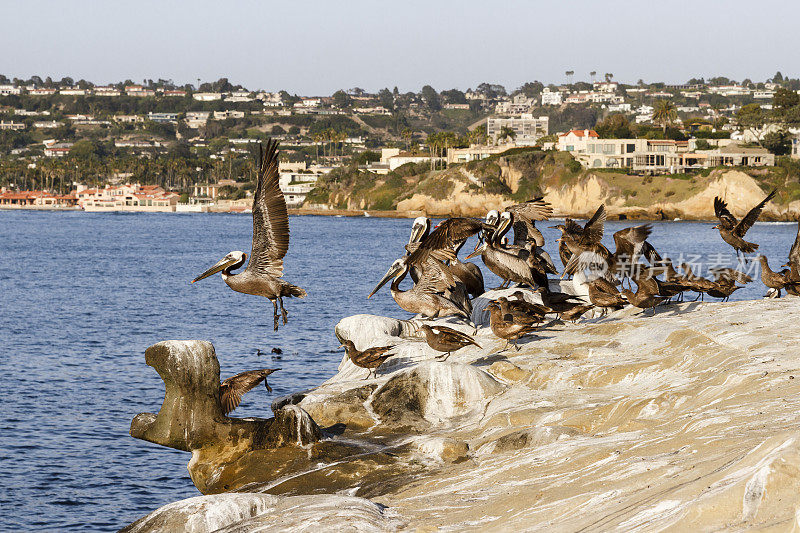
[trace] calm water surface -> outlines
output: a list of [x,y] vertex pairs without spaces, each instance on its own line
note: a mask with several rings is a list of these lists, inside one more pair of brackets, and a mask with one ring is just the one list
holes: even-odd
[[[1,530],[115,530],[164,504],[198,494],[185,469],[191,455],[134,439],[127,435],[131,419],[140,412],[157,412],[163,398],[163,381],[144,362],[143,350],[158,341],[169,339],[208,339],[214,344],[225,377],[244,370],[277,365],[283,369],[271,377],[272,396],[260,387],[247,396],[236,415],[268,416],[271,398],[318,385],[334,373],[342,357],[332,330],[339,318],[363,312],[407,318],[384,289],[369,301],[364,298],[402,250],[410,228],[409,220],[368,218],[291,217],[292,243],[286,259],[285,278],[309,291],[306,300],[286,299],[291,321],[276,333],[272,331],[272,305],[267,300],[230,291],[217,275],[190,286],[189,281],[232,250],[250,251],[251,223],[250,215],[176,214],[103,214],[0,211],[0,354],[5,378],[0,420],[0,520]],[[710,223],[667,222],[655,224],[651,242],[661,251],[675,257],[697,253],[713,263],[735,260]],[[796,233],[795,224],[756,224],[747,235],[767,254],[774,268],[784,262]],[[734,299],[760,298],[766,290],[759,280],[734,294]],[[553,230],[545,230],[548,249],[559,267]],[[284,350],[280,359],[255,355],[258,348],[267,353],[275,346]],[[632,223],[607,223],[607,245],[613,232]],[[498,283],[484,268],[490,287]]]

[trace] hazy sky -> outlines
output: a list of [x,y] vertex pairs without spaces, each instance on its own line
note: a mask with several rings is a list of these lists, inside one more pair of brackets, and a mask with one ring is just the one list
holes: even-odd
[[747,77],[759,82],[781,70],[784,75],[800,76],[800,2],[793,0],[675,0],[656,2],[648,0],[558,0],[518,2],[464,0],[456,1],[283,0],[279,2],[227,1],[117,0],[75,1],[0,0],[0,73],[28,79],[31,75],[81,78],[100,83],[158,77],[193,84],[225,77],[250,88],[322,95],[357,86],[370,90],[398,86],[403,93],[431,83],[437,90],[474,87],[483,81],[498,82],[512,90],[526,81],[563,82],[565,70],[575,70],[574,80],[589,79],[589,71],[612,72],[615,80],[634,83],[640,78],[649,81],[683,82],[692,77],[723,75],[739,80]]

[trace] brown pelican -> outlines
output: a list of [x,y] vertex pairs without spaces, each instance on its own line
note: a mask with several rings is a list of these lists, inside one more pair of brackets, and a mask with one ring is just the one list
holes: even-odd
[[565,274],[573,274],[566,270],[571,258],[574,253],[570,245],[574,243],[581,246],[587,246],[600,243],[604,232],[604,224],[606,220],[606,216],[605,206],[601,205],[587,222],[584,226],[582,226],[570,218],[566,218],[564,224],[560,224],[552,227],[552,229],[559,229],[562,233],[562,238],[558,240],[559,244],[559,252],[560,258],[565,268]]
[[[454,278],[462,283],[467,293],[473,297],[479,296],[485,292],[483,276],[479,267],[473,263],[462,263],[458,258],[458,252],[466,241],[465,237],[454,244],[454,257],[449,263],[450,271]],[[428,217],[417,217],[413,222],[411,234],[406,249],[410,254],[418,249],[422,242],[429,238],[431,223]],[[410,273],[415,283],[421,275],[422,267],[412,264]]]
[[511,314],[503,314],[500,305],[495,302],[491,302],[487,307],[490,313],[490,326],[493,333],[498,337],[508,341],[502,351],[508,348],[511,340],[518,352],[519,348],[517,344],[518,339],[536,330],[536,325],[518,323]]
[[241,401],[242,396],[251,390],[263,381],[267,390],[271,393],[272,390],[267,381],[267,376],[280,369],[267,369],[253,370],[240,373],[226,379],[220,384],[220,403],[224,413],[226,415],[237,408]]
[[482,244],[478,243],[472,253],[468,255],[465,259],[480,255],[487,268],[504,280],[529,285],[533,287],[547,284],[547,272],[542,264],[533,258],[531,251],[525,247],[517,247],[505,248],[498,240],[503,236],[497,232],[505,229],[502,225],[487,234]]
[[444,326],[432,326],[425,324],[420,329],[425,335],[425,339],[427,343],[432,349],[442,352],[446,352],[444,359],[450,356],[451,351],[455,351],[466,346],[471,345],[481,348],[472,337],[454,329]]
[[456,282],[445,265],[438,263],[438,268],[426,268],[418,282],[411,289],[404,291],[399,290],[400,283],[410,271],[411,256],[404,256],[394,262],[381,280],[367,297],[368,299],[390,280],[394,278],[390,286],[390,290],[393,298],[402,309],[415,314],[420,314],[427,318],[441,317],[455,315],[469,320],[469,311],[454,301],[443,295],[443,293],[455,287]]
[[758,249],[758,244],[748,242],[743,239],[746,233],[758,219],[764,207],[776,194],[776,190],[773,190],[764,200],[754,207],[739,221],[727,208],[727,204],[720,197],[715,197],[714,204],[715,215],[719,220],[719,224],[712,227],[718,229],[723,240],[735,249],[738,257],[741,251],[743,257],[747,253],[751,253]]
[[362,351],[357,350],[354,343],[350,340],[344,340],[341,346],[345,348],[346,354],[353,364],[362,368],[366,368],[370,371],[365,379],[367,379],[371,376],[376,376],[376,372],[383,362],[393,355],[387,353],[396,346],[394,345],[379,347],[374,347],[366,349]]
[[227,285],[237,292],[267,297],[274,305],[274,330],[278,329],[279,320],[278,305],[285,325],[288,313],[283,306],[283,297],[306,297],[306,291],[281,279],[283,272],[283,259],[289,247],[289,225],[286,203],[279,186],[277,141],[269,140],[265,150],[260,149],[260,165],[252,208],[253,222],[253,236],[250,260],[245,270],[236,274],[231,273],[244,265],[247,255],[240,251],[229,252],[223,259],[192,281],[193,283],[219,272]]
[[785,288],[789,293],[789,286],[796,290],[800,285],[800,281],[794,281],[790,279],[790,271],[776,272],[772,271],[769,266],[767,258],[763,255],[759,255],[758,258],[760,262],[761,270],[761,278],[764,285],[777,291],[777,297],[781,297],[781,290]]
[[[543,238],[536,228],[531,229],[517,230],[519,223],[515,222],[513,213],[509,211],[505,211],[499,215],[498,226],[496,230],[495,242],[500,242],[504,250],[515,252],[519,252],[525,250],[528,255],[530,261],[536,270],[541,271],[545,273],[558,274],[558,271],[552,261],[549,254],[536,243],[543,242]],[[512,227],[514,227],[514,241],[512,245],[507,245],[501,240]],[[533,229],[539,237],[529,238]],[[532,224],[532,222],[525,222],[523,227],[527,224]],[[519,239],[518,235],[527,236]]]
[[545,243],[544,238],[540,231],[535,227],[535,221],[543,221],[549,219],[553,212],[552,206],[541,197],[538,197],[526,202],[514,205],[506,208],[505,213],[509,214],[513,224],[514,234],[514,239],[513,244],[518,245],[529,243],[535,244],[536,247],[543,247]]
[[420,241],[419,246],[409,255],[409,263],[418,265],[423,263],[431,256],[441,261],[456,259],[455,248],[468,238],[482,230],[494,230],[493,226],[476,219],[461,217],[454,217],[441,222],[433,231]]

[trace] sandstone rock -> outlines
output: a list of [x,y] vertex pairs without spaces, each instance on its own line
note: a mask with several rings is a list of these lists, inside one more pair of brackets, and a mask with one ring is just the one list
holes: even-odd
[[397,374],[375,392],[371,404],[372,409],[380,418],[382,424],[399,426],[422,427],[428,424],[440,425],[448,423],[454,418],[468,413],[480,407],[489,398],[503,390],[505,387],[484,371],[474,366],[448,362],[424,362],[411,369]]
[[487,370],[488,373],[499,379],[507,382],[514,383],[527,380],[532,376],[531,372],[520,368],[506,360],[499,361],[494,361]]
[[456,439],[446,437],[428,436],[413,438],[410,444],[413,448],[424,456],[433,460],[454,463],[467,459],[469,452],[469,446],[466,442]]
[[325,531],[395,531],[404,526],[404,521],[393,511],[363,498],[334,495],[304,496],[277,496],[268,494],[244,493],[231,493],[211,496],[199,496],[172,503],[160,508],[123,529],[124,533],[147,533],[178,531],[190,533],[237,532],[268,530],[272,532]]
[[580,434],[579,431],[573,428],[566,428],[554,426],[540,426],[534,428],[519,430],[505,435],[496,440],[485,445],[478,450],[478,454],[484,454],[488,452],[495,453],[500,453],[519,450],[524,448],[540,446],[558,441],[559,440]]
[[374,383],[346,390],[340,394],[328,396],[311,396],[300,405],[309,412],[312,418],[324,427],[343,423],[348,429],[363,430],[375,425],[376,421],[370,414],[366,408],[365,403],[377,387]]

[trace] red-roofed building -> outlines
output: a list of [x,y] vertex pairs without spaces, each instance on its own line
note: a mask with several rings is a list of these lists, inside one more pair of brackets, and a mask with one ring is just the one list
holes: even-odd
[[577,129],[573,129],[566,133],[559,134],[557,149],[561,151],[577,152],[586,150],[586,143],[588,139],[599,138],[599,136],[596,131],[588,129],[581,130]]
[[49,209],[72,208],[77,207],[77,197],[71,194],[63,195],[57,195],[49,192],[41,191],[5,191],[0,196],[0,207],[6,208],[35,209]]

